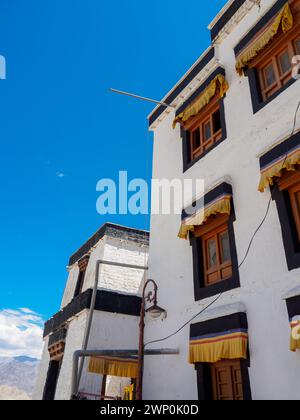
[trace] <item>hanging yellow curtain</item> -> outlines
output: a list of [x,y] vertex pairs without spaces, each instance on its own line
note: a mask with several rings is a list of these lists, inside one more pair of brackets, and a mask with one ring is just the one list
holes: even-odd
[[188,233],[194,231],[195,227],[203,225],[207,220],[210,216],[218,214],[224,214],[231,215],[231,200],[232,196],[228,194],[229,195],[223,195],[219,197],[214,201],[208,204],[201,210],[195,214],[190,217],[183,220],[178,236],[181,239],[188,239]]
[[89,362],[88,371],[89,373],[112,376],[130,378],[136,379],[138,376],[138,361],[135,359],[115,358],[111,357],[91,357]]
[[261,169],[261,176],[258,190],[263,193],[267,187],[274,185],[274,178],[282,176],[282,170],[292,171],[296,170],[296,166],[300,164],[300,145],[294,149],[290,151],[286,156],[282,156],[265,167]]
[[296,352],[296,350],[300,350],[300,320],[296,320],[291,322],[291,334],[290,345],[290,349],[292,352]]
[[189,351],[189,363],[193,364],[200,363],[215,363],[222,360],[231,359],[247,359],[248,341],[248,333],[244,330],[232,330],[224,333],[212,334],[205,336],[191,339]]
[[239,75],[243,75],[244,70],[253,59],[270,43],[278,32],[281,26],[283,32],[285,33],[292,29],[294,22],[293,16],[288,1],[283,8],[276,17],[272,25],[267,27],[261,35],[260,35],[238,55],[236,65],[236,69]]
[[225,78],[221,73],[213,79],[205,90],[193,104],[189,106],[181,113],[176,117],[173,123],[173,127],[174,129],[177,123],[181,123],[182,124],[186,122],[191,118],[199,114],[202,109],[211,102],[212,98],[219,92],[221,97],[225,97],[224,96],[227,91],[229,87],[227,82]]
[[134,384],[131,385],[124,388],[124,395],[123,400],[128,401],[133,401],[134,399]]

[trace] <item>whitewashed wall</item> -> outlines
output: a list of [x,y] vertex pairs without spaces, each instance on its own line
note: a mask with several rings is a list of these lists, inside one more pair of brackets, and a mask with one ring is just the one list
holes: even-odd
[[44,387],[46,380],[49,366],[50,358],[48,350],[48,343],[49,339],[47,337],[44,341],[44,346],[41,361],[39,366],[38,371],[36,382],[35,389],[33,396],[33,400],[42,400],[43,396]]
[[[275,1],[263,0],[261,12],[255,7],[217,48],[217,54],[221,65],[225,67],[230,88],[225,98],[225,112],[227,132],[227,139],[182,175],[182,143],[180,137],[180,128],[172,129],[173,113],[166,117],[155,129],[153,178],[162,179],[204,178],[207,189],[229,175],[233,188],[236,219],[234,226],[239,262],[243,258],[252,235],[264,216],[270,195],[269,190],[262,194],[257,191],[260,176],[258,155],[291,132],[294,114],[300,97],[300,81],[294,84],[258,113],[253,115],[248,79],[236,74],[233,48],[270,6]],[[269,217],[257,237],[246,263],[240,270],[241,289],[225,293],[216,306],[242,301],[247,309],[249,327],[251,360],[250,377],[253,399],[300,399],[300,352],[294,354],[289,351],[289,321],[285,302],[282,298],[285,292],[300,284],[300,270],[288,271],[276,206],[272,203]],[[170,334],[210,302],[213,298],[194,303],[192,251],[189,242],[177,238],[181,216],[153,216],[151,224],[150,274],[159,284],[159,304],[168,310],[168,319],[163,323],[148,324],[146,328],[146,341],[161,338]],[[181,353],[179,357],[157,358],[147,358],[145,366],[144,395],[146,399],[197,399],[196,371],[188,363],[189,327],[183,333],[159,345],[163,347],[179,347]]]
[[[138,349],[139,318],[125,315],[113,314],[102,312],[95,312],[92,325],[88,348],[95,350],[121,350]],[[68,332],[64,357],[58,381],[55,400],[66,400],[70,398],[71,392],[72,362],[74,352],[82,348],[82,345],[87,318],[87,310],[70,323]],[[100,395],[102,382],[102,376],[88,373],[87,369],[88,365],[88,359],[86,359],[80,384],[79,391],[84,393]]]
[[[96,260],[103,260],[143,266],[147,265],[148,257],[148,246],[143,245],[135,241],[105,236],[94,248],[91,254],[84,281],[83,291],[94,287],[96,264]],[[139,294],[144,274],[144,271],[102,265],[100,268],[99,285],[99,289],[104,289],[127,294]],[[74,294],[79,273],[78,265],[74,264],[70,269],[68,278],[62,301],[62,308],[72,301]]]
[[[90,337],[88,349],[102,349],[106,350],[113,349],[138,349],[139,320],[137,317],[101,312],[95,312]],[[126,240],[110,236],[104,236],[93,249],[91,255],[85,278],[83,291],[93,287],[95,278],[96,261],[100,259],[143,266],[147,265],[148,257],[148,246],[132,240]],[[82,349],[88,311],[84,311],[72,320],[69,324],[64,357],[57,385],[55,398],[59,400],[70,399],[71,389],[72,363],[74,351]],[[144,277],[144,272],[140,270],[134,270],[114,267],[102,266],[100,271],[99,282],[99,288],[116,292],[123,294],[136,295],[140,293]],[[87,365],[86,363],[79,390],[87,393],[100,394],[102,381],[102,376],[87,374]],[[39,373],[35,396],[36,399],[42,399],[49,364],[48,343],[48,337],[45,342],[45,346]],[[77,264],[73,264],[70,270],[62,302],[62,308],[72,301],[79,272]]]

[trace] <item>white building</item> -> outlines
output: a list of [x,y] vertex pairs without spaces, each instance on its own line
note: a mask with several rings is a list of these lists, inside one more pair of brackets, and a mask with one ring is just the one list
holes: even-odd
[[[195,64],[163,100],[176,108],[158,106],[149,117],[150,128],[154,133],[154,156],[153,179],[205,179],[204,210],[202,197],[191,197],[186,204],[187,209],[194,203],[193,215],[152,215],[149,277],[157,281],[159,288],[159,304],[169,312],[165,323],[146,324],[146,343],[168,336],[208,305],[213,304],[180,332],[159,345],[180,350],[180,356],[145,358],[144,399],[186,400],[235,399],[300,399],[300,351],[300,343],[296,333],[291,341],[291,321],[296,325],[300,311],[300,132],[300,117],[291,136],[295,112],[300,99],[300,82],[292,77],[292,57],[300,53],[300,0],[230,0],[210,25],[212,43]],[[271,199],[267,218],[259,231],[245,260],[250,240],[264,216]]]
[[[143,267],[147,266],[148,256],[149,233],[138,230],[110,224],[106,224],[83,245],[70,259],[68,270],[69,274],[60,311],[45,324],[44,338],[45,342],[43,355],[39,371],[35,395],[35,399],[58,400],[67,400],[71,398],[71,385],[73,356],[74,352],[82,349],[90,311],[92,294],[95,281],[96,269],[96,262],[99,260]],[[139,328],[139,319],[141,303],[141,290],[144,278],[144,271],[115,266],[101,265],[98,280],[98,288],[95,308],[88,345],[88,350],[133,350],[138,348]],[[125,361],[112,358],[93,359],[93,368],[87,359],[84,365],[79,388],[79,392],[82,398],[97,399],[104,395],[115,398],[123,397],[124,387],[131,384],[132,378],[136,378],[135,374],[129,377],[125,377],[129,365],[129,371],[136,371],[136,360]],[[120,376],[116,377],[116,371]]]

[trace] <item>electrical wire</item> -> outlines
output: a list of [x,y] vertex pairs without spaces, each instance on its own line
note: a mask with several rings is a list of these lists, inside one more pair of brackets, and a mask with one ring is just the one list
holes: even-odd
[[[243,265],[247,259],[250,253],[250,251],[254,242],[255,238],[266,221],[270,211],[271,205],[275,192],[278,187],[276,184],[272,190],[270,199],[269,199],[266,212],[262,220],[252,236],[248,247],[245,255],[238,267],[240,269]],[[144,347],[166,341],[167,340],[175,336],[180,332],[194,320],[206,311],[218,301],[222,296],[225,292],[222,292],[209,304],[199,312],[192,318],[176,331],[168,336],[164,338],[157,340],[152,341],[145,344]],[[295,112],[292,131],[287,141],[291,139],[295,132],[297,120],[298,112],[300,108],[300,100]],[[287,145],[287,150],[280,172],[284,169],[289,153],[288,147]]]

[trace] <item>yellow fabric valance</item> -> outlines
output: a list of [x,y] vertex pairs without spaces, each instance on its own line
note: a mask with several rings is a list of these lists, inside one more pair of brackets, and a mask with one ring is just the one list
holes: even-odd
[[300,145],[298,147],[290,151],[288,155],[282,156],[276,160],[265,167],[261,169],[261,177],[259,187],[259,192],[264,192],[267,187],[274,185],[274,177],[282,177],[282,170],[292,171],[296,170],[296,165],[300,165]]
[[283,32],[285,33],[292,29],[294,22],[293,16],[288,1],[286,4],[276,17],[271,26],[268,26],[259,37],[255,39],[237,56],[236,69],[240,76],[243,74],[244,70],[253,59],[269,44],[278,32],[281,26]]
[[210,216],[218,214],[224,214],[231,215],[231,200],[232,196],[230,194],[226,194],[219,197],[214,201],[208,204],[198,212],[190,217],[183,220],[181,226],[178,236],[181,239],[188,239],[188,233],[194,231],[195,227],[203,225],[207,220]]
[[222,333],[212,334],[205,336],[191,339],[189,353],[189,363],[193,364],[200,363],[215,363],[222,360],[229,359],[247,359],[248,341],[248,333],[243,330],[235,330]]
[[292,352],[296,352],[296,350],[300,350],[300,320],[296,320],[291,322],[291,334],[290,345],[290,349]]
[[178,122],[182,124],[186,122],[191,118],[199,114],[202,109],[211,102],[212,98],[219,92],[221,97],[225,97],[224,96],[227,91],[229,87],[227,82],[225,78],[221,73],[213,79],[205,90],[193,104],[189,106],[181,113],[176,117],[173,123],[173,129]]
[[102,375],[106,375],[120,377],[137,379],[138,375],[138,363],[137,359],[131,359],[108,357],[91,357],[89,362],[88,371],[90,373]]

